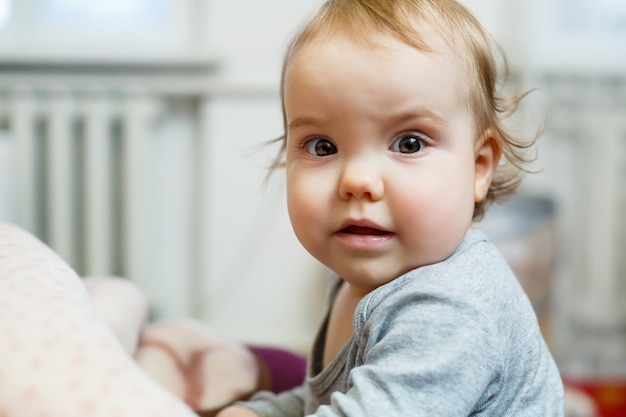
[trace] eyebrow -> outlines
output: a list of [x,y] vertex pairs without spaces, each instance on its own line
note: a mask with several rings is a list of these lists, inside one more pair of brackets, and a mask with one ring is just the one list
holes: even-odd
[[318,119],[306,117],[302,117],[304,118],[297,118],[287,124],[287,131],[289,131],[293,129],[305,126],[315,126],[321,123]]
[[[449,122],[438,114],[428,109],[421,108],[416,110],[408,110],[399,112],[387,118],[391,124],[395,124],[408,122],[412,120],[417,120],[424,119],[430,121],[435,124],[441,126],[445,126],[449,125]],[[322,125],[323,120],[310,117],[303,117],[301,118],[296,118],[287,124],[287,131],[289,131],[302,127]]]
[[437,125],[441,126],[445,126],[449,125],[449,121],[445,119],[437,113],[425,108],[421,108],[417,110],[409,110],[400,112],[389,118],[392,124],[407,122],[414,120],[426,119]]

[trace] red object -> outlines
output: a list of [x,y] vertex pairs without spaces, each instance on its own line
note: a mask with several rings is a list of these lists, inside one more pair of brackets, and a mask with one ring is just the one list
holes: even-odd
[[279,393],[299,386],[304,382],[306,375],[307,360],[305,356],[294,352],[279,348],[256,346],[247,346],[250,350],[258,359],[263,361],[269,372],[271,386],[268,388],[275,393]]
[[569,380],[565,379],[565,384],[578,389],[589,395],[593,400],[598,410],[600,417],[626,417],[626,379],[620,380],[591,379],[587,380]]

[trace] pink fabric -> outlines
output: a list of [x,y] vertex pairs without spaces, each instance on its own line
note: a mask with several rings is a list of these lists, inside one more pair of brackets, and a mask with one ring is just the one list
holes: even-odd
[[195,413],[178,398],[158,384],[142,371],[124,350],[89,296],[78,276],[51,250],[28,233],[12,225],[0,224],[0,416],[5,417],[131,417],[194,417]]

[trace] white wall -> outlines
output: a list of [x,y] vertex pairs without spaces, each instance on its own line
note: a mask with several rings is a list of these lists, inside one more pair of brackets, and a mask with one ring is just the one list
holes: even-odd
[[207,48],[216,53],[223,65],[223,73],[230,79],[258,82],[267,85],[277,86],[283,54],[291,37],[309,13],[321,4],[322,0],[300,0],[296,1],[274,0],[209,0],[205,9],[205,25],[203,29]]

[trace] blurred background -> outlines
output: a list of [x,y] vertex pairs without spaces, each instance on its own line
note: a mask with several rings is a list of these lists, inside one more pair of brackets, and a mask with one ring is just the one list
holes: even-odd
[[[223,332],[247,342],[307,350],[323,311],[328,272],[301,249],[292,233],[286,214],[282,171],[274,173],[265,184],[267,168],[277,149],[264,143],[283,133],[278,91],[282,53],[301,22],[321,1],[237,0],[0,0],[0,220],[20,224],[52,246],[81,275],[118,275],[137,282],[149,296],[154,320],[183,314],[198,317]],[[547,125],[533,170],[516,198],[491,210],[482,225],[505,253],[529,294],[565,379],[581,390],[579,416],[626,416],[626,185],[626,1],[617,0],[463,0],[498,39],[508,56],[514,89],[538,89],[525,100],[522,125],[530,130]]]

